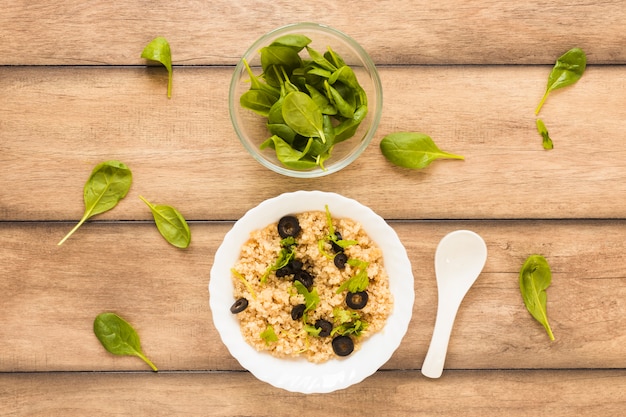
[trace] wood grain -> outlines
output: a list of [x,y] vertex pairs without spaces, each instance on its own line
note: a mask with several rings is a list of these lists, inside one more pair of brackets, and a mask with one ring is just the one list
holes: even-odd
[[[87,224],[60,248],[55,244],[68,228],[63,223],[0,223],[0,247],[4,247],[2,260],[7,278],[0,281],[0,291],[6,300],[0,305],[0,316],[5,319],[0,331],[3,348],[0,358],[0,372],[124,370],[143,370],[145,365],[134,357],[114,357],[103,350],[92,332],[93,318],[102,311],[114,311],[129,320],[140,332],[144,349],[154,363],[162,370],[218,370],[241,369],[222,344],[212,322],[207,289],[213,257],[231,223],[200,222],[191,224],[192,244],[185,252],[169,246],[150,223],[103,223]],[[413,268],[416,301],[409,330],[402,344],[384,369],[419,369],[429,344],[435,317],[437,296],[433,265],[434,249],[441,238],[452,230],[468,228],[481,234],[488,244],[489,258],[481,276],[466,298],[457,319],[446,365],[448,369],[621,368],[626,351],[626,335],[621,330],[626,326],[625,251],[626,222],[620,221],[580,221],[432,222],[398,221],[390,223],[406,246]],[[551,343],[543,329],[526,311],[519,292],[518,273],[526,257],[538,252],[548,259],[553,272],[553,283],[548,292],[549,315],[556,341]]]
[[279,0],[271,2],[193,1],[180,3],[158,0],[147,2],[132,0],[114,4],[104,0],[94,0],[87,3],[79,0],[61,0],[53,2],[5,1],[0,20],[0,65],[140,65],[146,62],[139,56],[146,44],[155,36],[165,36],[171,43],[174,65],[233,65],[250,45],[264,33],[286,24],[308,21],[330,25],[350,35],[366,49],[377,64],[554,64],[554,59],[575,45],[586,49],[593,64],[626,64],[626,11],[623,1],[559,0],[547,3],[539,0],[512,3],[500,0],[438,1],[421,0],[400,2],[387,0],[365,3],[353,0],[339,2],[326,0],[307,3]]
[[[385,99],[381,123],[372,143],[358,160],[339,173],[313,180],[287,178],[264,168],[249,156],[236,137],[228,115],[228,86],[232,68],[184,68],[174,74],[174,97],[168,101],[165,94],[165,72],[157,69],[56,67],[0,68],[4,86],[0,94],[0,149],[0,162],[4,168],[0,183],[12,193],[0,193],[0,220],[77,220],[83,215],[82,188],[93,166],[104,160],[119,159],[130,165],[135,182],[126,200],[102,219],[146,220],[150,215],[137,195],[177,206],[189,220],[234,220],[261,201],[284,192],[307,188],[334,191],[361,201],[389,219],[484,218],[622,218],[626,192],[626,151],[623,146],[623,122],[626,118],[626,66],[592,67],[577,85],[553,93],[541,113],[555,143],[554,151],[544,151],[535,124],[534,109],[541,97],[547,75],[545,68],[521,66],[459,67],[380,67]],[[442,149],[466,156],[464,161],[438,161],[425,170],[415,171],[394,167],[382,155],[377,145],[385,134],[406,130],[428,133]]]
[[379,372],[357,385],[331,394],[311,395],[288,393],[258,381],[246,372],[232,373],[162,373],[157,375],[145,373],[88,373],[0,374],[0,397],[7,400],[0,403],[0,412],[4,415],[21,415],[36,416],[63,415],[68,417],[90,415],[118,416],[136,414],[155,416],[185,415],[190,416],[294,416],[345,415],[376,416],[383,412],[391,416],[435,416],[467,417],[488,415],[513,417],[544,415],[568,417],[574,415],[620,416],[625,405],[623,393],[626,388],[626,370],[578,371],[573,370],[555,371],[535,371],[448,371],[440,380],[428,380],[417,371]]
[[[569,0],[512,2],[491,0],[266,2],[129,0],[125,2],[64,0],[31,2],[11,0],[2,3],[0,28],[0,416],[148,415],[267,416],[316,415],[462,416],[623,415],[626,381],[626,255],[626,151],[623,134],[626,109],[626,9],[624,0]],[[246,373],[222,343],[212,321],[207,287],[215,252],[232,223],[254,205],[283,192],[313,189],[337,192],[369,206],[389,222],[404,243],[412,263],[416,300],[409,329],[400,347],[382,369],[358,385],[331,394],[306,396],[276,389]],[[378,131],[365,153],[344,171],[315,180],[293,179],[274,174],[253,161],[236,138],[228,113],[228,87],[234,66],[253,41],[270,30],[300,20],[327,24],[347,33],[366,49],[379,69],[384,91],[384,106]],[[444,234],[465,227],[483,235],[490,253],[485,269],[465,299],[457,317],[442,379],[428,380],[419,372],[434,326],[437,296],[433,264],[435,247]],[[93,166],[106,159],[121,159],[131,167],[135,181],[128,196],[114,209],[86,223],[60,248],[56,244],[83,214],[82,188]],[[444,150],[465,155],[465,161],[439,161],[419,172],[394,167],[380,154],[379,141],[388,133],[407,130],[425,132]],[[518,272],[526,257],[536,252],[547,257],[554,279],[548,291],[548,315],[557,340],[550,342],[543,328],[528,314],[519,295]],[[104,350],[91,331],[95,315],[112,310],[127,318],[140,333],[144,350],[162,371],[154,375],[139,358],[113,356]],[[577,85],[553,92],[540,113],[556,146],[553,151],[543,151],[534,113],[555,58],[576,45],[587,52],[589,67]],[[193,236],[189,250],[177,250],[164,242],[139,196],[177,207],[190,222]],[[165,36],[172,46],[174,66],[173,97],[166,99],[166,71],[160,66],[149,66],[139,53],[155,36]]]

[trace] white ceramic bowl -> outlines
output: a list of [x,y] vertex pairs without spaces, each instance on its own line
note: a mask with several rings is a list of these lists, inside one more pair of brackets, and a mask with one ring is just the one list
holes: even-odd
[[[209,299],[214,323],[224,344],[240,364],[259,379],[285,390],[304,393],[325,393],[344,388],[361,381],[375,372],[390,358],[401,342],[406,332],[411,318],[414,300],[414,281],[411,265],[405,249],[394,230],[379,216],[370,209],[353,200],[334,193],[315,191],[299,191],[291,193],[286,193],[265,201],[247,212],[226,235],[223,242],[216,252],[209,283]],[[316,364],[304,359],[280,359],[266,352],[258,352],[243,339],[237,317],[229,311],[234,301],[231,269],[239,257],[240,248],[248,239],[251,232],[277,221],[284,215],[315,210],[324,211],[326,204],[334,217],[348,217],[362,224],[368,234],[382,250],[391,292],[394,298],[393,309],[382,330],[363,341],[361,348],[346,358],[333,359],[321,364]]]
[[[264,166],[278,173],[292,177],[309,178],[324,176],[336,172],[349,165],[364,151],[372,139],[378,126],[382,112],[382,87],[376,67],[367,53],[361,46],[346,34],[327,26],[311,23],[299,23],[282,27],[267,33],[259,39],[246,51],[237,65],[231,80],[229,96],[229,108],[232,124],[241,142],[249,153]],[[270,45],[276,38],[290,34],[302,34],[312,39],[310,46],[321,53],[326,52],[328,46],[338,53],[353,70],[367,95],[368,113],[353,137],[336,145],[333,149],[330,157],[324,164],[325,170],[318,167],[305,170],[297,170],[286,167],[278,160],[273,149],[260,150],[259,145],[271,136],[266,126],[267,119],[240,105],[240,96],[250,88],[250,78],[243,61],[246,60],[257,77],[262,73],[259,50],[263,47]],[[299,54],[304,58],[308,58],[308,54],[304,50]]]

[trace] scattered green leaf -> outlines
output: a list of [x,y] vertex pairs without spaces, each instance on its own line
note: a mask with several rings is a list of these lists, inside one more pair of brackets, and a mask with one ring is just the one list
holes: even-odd
[[188,224],[180,212],[173,207],[166,205],[154,205],[140,195],[139,197],[150,209],[153,215],[157,227],[161,235],[172,245],[179,248],[186,248],[189,246],[191,238],[191,233]]
[[548,322],[546,303],[547,305],[547,296],[546,289],[551,285],[551,272],[547,261],[542,255],[531,255],[524,263],[519,276],[519,281],[521,293],[525,304],[529,312],[537,321],[543,325],[551,340],[555,340],[553,333]]
[[549,76],[545,93],[535,111],[535,114],[538,114],[551,91],[571,85],[577,82],[582,76],[586,68],[586,56],[583,50],[579,48],[572,48],[560,57],[557,60]]
[[538,131],[542,137],[543,148],[547,150],[549,150],[553,149],[553,143],[546,128],[544,123],[541,119],[537,119],[536,122],[537,127]]
[[172,84],[172,63],[170,46],[167,40],[163,37],[158,37],[154,39],[146,46],[142,52],[141,57],[145,59],[158,62],[164,65],[168,72],[168,81],[167,94],[168,98],[171,98]]
[[126,196],[132,183],[132,174],[126,165],[118,161],[113,160],[100,163],[93,170],[84,187],[84,199],[85,209],[84,214],[79,222],[57,245],[61,245],[88,219],[93,216],[109,210],[116,206],[118,202]]
[[310,96],[300,91],[287,94],[284,99],[282,107],[282,115],[286,123],[297,133],[306,137],[319,137],[324,144],[326,141],[323,130],[323,117],[320,109]]
[[153,371],[157,371],[157,367],[146,357],[142,351],[139,337],[137,333],[131,325],[119,316],[113,313],[102,313],[95,318],[93,326],[94,333],[105,349],[111,353],[117,355],[123,355],[136,356],[142,359],[151,367]]
[[437,159],[446,158],[464,160],[463,156],[453,154],[441,151],[430,137],[422,133],[406,132],[398,132],[387,135],[380,141],[380,148],[385,158],[397,166],[414,169],[419,169],[424,168]]

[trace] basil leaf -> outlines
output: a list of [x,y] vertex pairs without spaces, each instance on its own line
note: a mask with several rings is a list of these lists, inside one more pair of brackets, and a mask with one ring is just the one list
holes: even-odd
[[142,52],[141,57],[148,60],[159,62],[164,65],[168,72],[168,81],[167,94],[168,98],[171,98],[172,82],[172,69],[171,50],[168,41],[163,37],[157,37],[150,42],[144,49]]
[[464,160],[463,156],[453,154],[441,151],[430,137],[422,133],[404,132],[398,132],[386,136],[381,140],[380,147],[383,154],[389,161],[398,166],[414,169],[419,169],[424,168],[437,159],[443,158],[452,159],[459,159]]
[[537,119],[536,122],[537,127],[538,131],[542,137],[543,139],[543,148],[547,150],[549,150],[553,149],[553,143],[545,126],[545,125],[541,119]]
[[102,313],[95,318],[93,326],[94,333],[105,349],[109,352],[116,355],[123,355],[136,356],[142,359],[151,367],[153,371],[158,371],[157,367],[146,357],[142,351],[139,337],[137,333],[130,324],[120,317],[113,313]]
[[282,109],[282,114],[285,121],[294,131],[303,136],[310,137],[319,137],[325,143],[325,136],[323,130],[323,116],[320,109],[310,96],[300,91],[287,94],[284,99]]
[[549,76],[545,93],[534,113],[538,114],[541,108],[551,91],[571,85],[577,82],[582,76],[586,68],[586,56],[583,50],[579,48],[573,48],[558,58]]
[[551,340],[555,340],[553,333],[548,322],[546,305],[547,299],[547,295],[546,290],[551,283],[551,271],[546,259],[539,255],[531,255],[524,263],[519,276],[519,281],[521,294],[527,309],[534,318],[544,326]]
[[161,235],[172,245],[179,248],[186,248],[190,245],[191,235],[190,230],[186,221],[180,212],[171,206],[165,205],[153,205],[143,197],[139,196],[140,199],[146,203],[152,212],[156,225]]
[[132,174],[126,165],[118,161],[113,160],[98,164],[93,170],[84,187],[84,197],[85,211],[83,216],[79,222],[57,245],[61,245],[88,219],[93,216],[109,210],[116,206],[119,201],[126,196],[132,183]]

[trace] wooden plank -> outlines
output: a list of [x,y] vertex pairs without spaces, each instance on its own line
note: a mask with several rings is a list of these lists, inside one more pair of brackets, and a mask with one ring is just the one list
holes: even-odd
[[164,36],[170,41],[175,65],[232,65],[257,38],[274,28],[299,21],[309,21],[327,24],[347,33],[360,42],[378,64],[552,64],[559,55],[576,45],[586,49],[591,63],[626,63],[626,10],[622,1],[602,2],[586,0],[544,2],[539,0],[512,3],[507,1],[485,0],[443,0],[436,3],[426,0],[403,2],[318,1],[306,4],[287,1],[235,3],[227,0],[178,4],[161,0],[146,3],[138,0],[127,1],[112,8],[108,1],[61,0],[53,3],[10,0],[4,2],[0,22],[0,65],[141,65],[145,62],[140,56],[142,49],[155,36]]
[[[0,220],[79,220],[83,210],[82,187],[94,165],[106,159],[121,159],[133,169],[134,184],[125,202],[100,219],[149,219],[150,214],[137,195],[177,206],[189,220],[234,220],[261,201],[281,193],[302,189],[317,189],[337,192],[361,201],[388,219],[490,218],[623,218],[626,189],[626,156],[622,138],[623,122],[626,118],[626,66],[591,67],[576,86],[554,92],[540,113],[555,143],[554,151],[544,151],[535,124],[534,108],[541,98],[548,73],[547,68],[519,66],[509,67],[380,67],[386,101],[379,130],[368,149],[357,161],[339,173],[313,180],[293,179],[270,172],[251,158],[237,139],[228,116],[228,84],[233,68],[186,68],[175,71],[173,99],[165,97],[166,72],[159,69],[122,68],[2,67],[0,73],[3,83],[0,104],[0,157],[1,166]],[[401,130],[427,132],[442,149],[464,155],[466,161],[438,161],[423,171],[412,171],[395,167],[385,160],[377,146],[384,135]]]
[[[3,301],[0,305],[2,352],[0,356],[0,372],[124,370],[142,370],[147,368],[138,358],[113,356],[104,350],[92,333],[93,318],[102,311],[115,311],[131,322],[139,331],[146,354],[161,370],[238,370],[242,369],[221,342],[212,322],[207,287],[214,254],[231,222],[198,222],[191,225],[193,236],[190,248],[184,251],[169,246],[149,222],[111,222],[87,224],[60,248],[55,245],[71,225],[60,223],[24,223],[0,222],[1,261],[3,272],[0,287]],[[623,368],[626,351],[626,322],[625,251],[626,221],[582,221],[503,221],[497,222],[447,221],[431,222],[397,221],[391,222],[407,249],[413,268],[416,298],[409,330],[401,346],[383,369],[419,369],[429,344],[435,318],[437,297],[433,261],[436,245],[445,234],[455,229],[468,228],[481,234],[487,242],[489,255],[484,271],[465,299],[454,328],[446,365],[447,369],[560,368]],[[548,311],[556,341],[550,342],[544,330],[526,311],[519,293],[518,273],[526,257],[535,252],[544,255],[552,266],[553,282],[548,291]]]
[[376,416],[381,414],[397,416],[478,416],[483,417],[548,415],[568,417],[574,415],[621,415],[626,404],[623,393],[626,388],[626,370],[576,371],[540,371],[450,371],[438,380],[428,380],[417,371],[379,372],[359,384],[334,393],[309,395],[289,393],[256,380],[249,373],[163,373],[156,375],[145,373],[64,373],[0,374],[0,413],[16,417],[25,416],[62,415],[69,417],[91,415],[148,415],[152,416],[185,415],[220,416],[228,415],[291,416],[345,415]]

